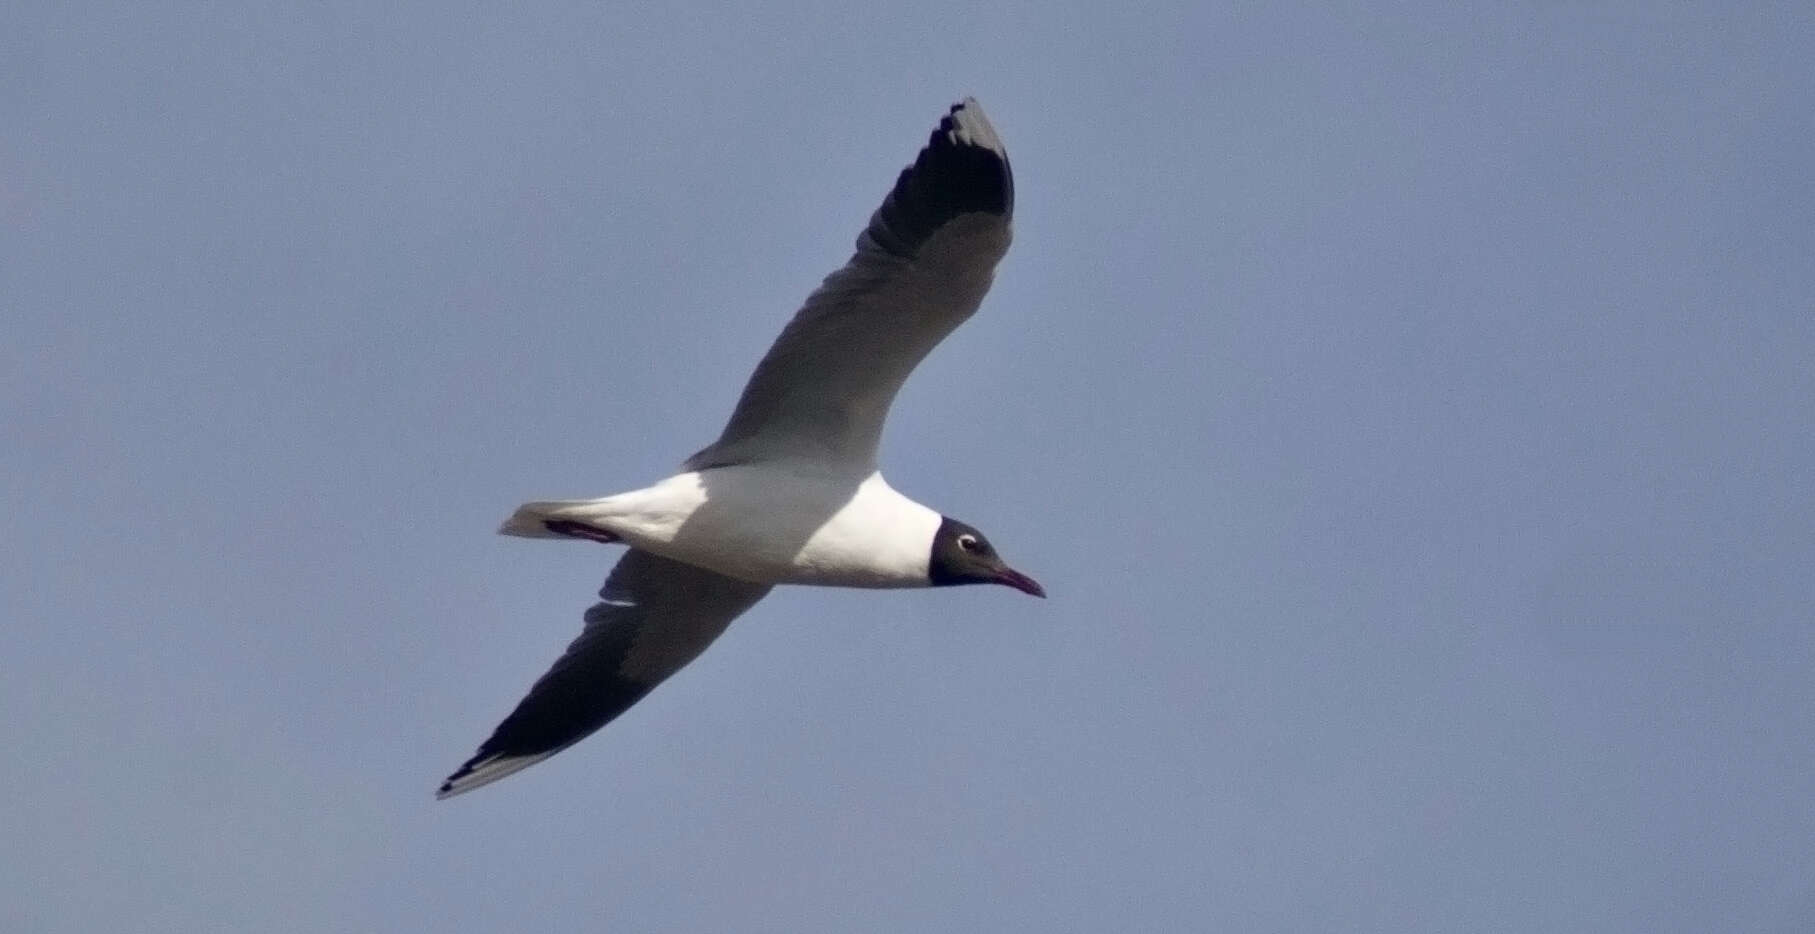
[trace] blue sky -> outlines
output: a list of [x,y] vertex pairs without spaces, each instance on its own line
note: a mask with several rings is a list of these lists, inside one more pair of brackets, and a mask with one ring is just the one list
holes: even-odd
[[[1815,190],[1815,19],[1804,4],[1443,4],[1360,7],[781,5],[733,14],[707,7],[12,4],[0,35],[0,459],[4,536],[0,738],[13,755],[0,821],[0,927],[10,930],[699,930],[1802,931],[1815,921]],[[918,370],[891,418],[883,460],[897,488],[982,527],[1053,599],[996,588],[886,594],[780,589],[702,657],[597,737],[502,784],[441,804],[431,795],[569,640],[615,553],[589,544],[504,540],[491,532],[520,500],[605,494],[655,480],[716,433],[757,357],[811,287],[832,268],[946,105],[975,93],[1007,141],[1017,171],[1017,240],[982,311]]]

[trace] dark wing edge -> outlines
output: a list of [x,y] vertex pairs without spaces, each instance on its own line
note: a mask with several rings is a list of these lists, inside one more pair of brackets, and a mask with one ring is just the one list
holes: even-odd
[[[974,312],[1009,241],[1014,199],[1013,177],[1005,147],[975,99],[967,97],[948,110],[912,164],[904,168],[856,241],[855,252],[846,265],[828,276],[791,320],[755,370],[718,440],[685,461],[685,468],[695,470],[741,462],[750,455],[744,443],[783,422],[818,419],[827,424],[882,417],[897,388],[926,353]],[[892,338],[902,356],[866,375],[889,385],[880,402],[884,411],[856,413],[789,412],[789,405],[803,402],[790,380],[805,378],[804,370],[829,383],[837,382],[838,362],[823,357],[820,339],[836,332],[854,352],[864,345]],[[938,311],[922,321],[897,320],[903,306]],[[951,231],[958,241],[935,242],[942,231]],[[927,295],[945,295],[942,304],[926,305]],[[988,224],[956,224],[966,216]]]
[[871,247],[904,259],[912,259],[933,232],[963,214],[982,213],[1012,218],[1014,200],[1013,179],[1005,148],[974,98],[966,98],[950,108],[912,164],[902,170],[892,189],[857,242],[858,254]]
[[437,790],[436,798],[446,799],[496,781],[550,757],[602,728],[703,652],[739,616],[769,592],[770,586],[743,581],[632,549],[618,562],[600,592],[601,601],[585,612],[585,628],[471,758],[450,775]]

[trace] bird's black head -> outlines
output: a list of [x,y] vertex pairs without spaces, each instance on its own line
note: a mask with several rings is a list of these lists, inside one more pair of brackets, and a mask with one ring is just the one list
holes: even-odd
[[985,583],[1001,584],[1038,597],[1046,597],[1043,588],[1031,578],[1012,569],[1005,564],[982,533],[970,525],[948,517],[942,517],[942,523],[933,540],[929,563],[929,578],[933,586]]

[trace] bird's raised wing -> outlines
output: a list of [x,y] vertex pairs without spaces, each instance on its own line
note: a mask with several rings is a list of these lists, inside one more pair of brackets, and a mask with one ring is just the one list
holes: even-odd
[[1014,186],[1007,155],[993,128],[973,99],[953,105],[913,164],[905,169],[857,242],[855,256],[812,294],[758,365],[720,439],[688,460],[689,470],[767,459],[799,457],[873,466],[884,419],[901,384],[929,351],[977,309],[1010,242]]
[[613,568],[600,593],[601,601],[586,612],[584,630],[472,757],[442,783],[436,797],[447,798],[490,783],[550,757],[604,726],[697,656],[728,627],[729,623],[767,594],[771,586],[742,581],[633,549]]

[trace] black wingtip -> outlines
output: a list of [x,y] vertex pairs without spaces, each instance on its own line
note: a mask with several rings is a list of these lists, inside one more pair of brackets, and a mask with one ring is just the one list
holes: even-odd
[[475,758],[463,764],[446,778],[437,791],[444,793],[452,789],[459,780],[473,773],[473,766],[479,759]]
[[472,774],[474,770],[474,766],[487,756],[481,754],[468,760],[447,777],[438,787],[436,793],[436,799],[444,799],[456,793],[456,785],[462,779]]
[[951,106],[911,165],[903,169],[869,230],[879,246],[898,255],[911,257],[932,233],[959,215],[980,213],[1009,217],[1013,209],[1013,179],[1006,151],[994,129],[974,99],[967,98]]
[[1013,207],[1013,180],[1005,148],[975,99],[968,97],[950,107],[917,159],[913,170],[922,170],[948,192],[957,213],[980,211],[1002,215],[1011,214]]

